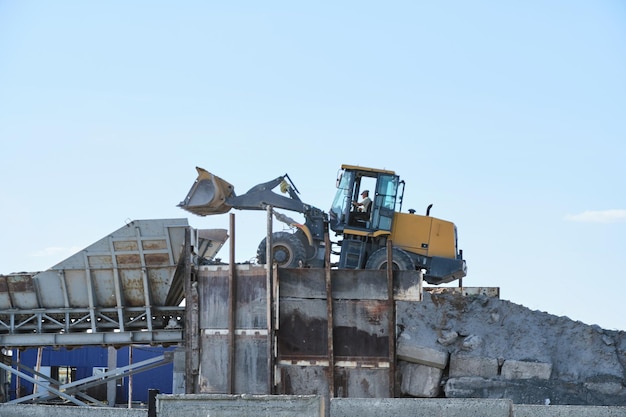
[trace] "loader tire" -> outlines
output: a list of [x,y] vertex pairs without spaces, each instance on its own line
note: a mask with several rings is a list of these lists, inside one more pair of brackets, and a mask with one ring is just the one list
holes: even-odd
[[[415,270],[416,268],[414,263],[410,256],[403,250],[398,248],[392,248],[392,269],[397,270]],[[384,247],[373,252],[366,262],[365,269],[387,269],[387,249]]]
[[[273,262],[282,268],[296,268],[305,266],[307,256],[305,247],[300,239],[292,233],[284,232],[276,232],[272,234],[272,246]],[[267,259],[266,238],[264,238],[259,245],[257,251],[257,262],[260,264],[265,264]]]
[[317,253],[317,248],[314,247],[310,245],[307,237],[304,232],[301,231],[303,230],[297,229],[294,234],[302,243],[304,248],[305,248],[306,258],[307,261],[310,261],[316,257]]

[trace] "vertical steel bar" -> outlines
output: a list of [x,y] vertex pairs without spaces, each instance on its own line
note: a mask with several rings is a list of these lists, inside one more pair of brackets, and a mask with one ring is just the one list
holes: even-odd
[[[16,374],[17,378],[16,379],[16,398],[20,398],[21,396],[21,382],[22,380],[19,374]],[[21,354],[20,349],[13,349],[12,351],[16,356],[16,361],[18,369],[21,363]],[[13,320],[13,315],[12,318]]]
[[148,267],[146,263],[145,256],[143,249],[143,241],[140,228],[136,227],[136,233],[137,245],[140,257],[141,264],[142,268],[142,279],[143,287],[144,303],[146,319],[146,323],[148,330],[152,334],[153,329],[152,324],[151,291],[149,278],[148,273]]
[[112,255],[111,257],[112,263],[112,276],[116,301],[116,305],[118,320],[119,331],[124,332],[125,330],[124,305],[121,280],[118,267],[117,260],[115,252],[115,248],[112,237],[109,237],[109,249]]
[[192,286],[192,278],[190,252],[190,228],[185,228],[185,237],[183,253],[184,271],[185,311],[185,331],[184,335],[185,345],[185,394],[194,394],[196,385],[195,383],[199,370],[197,366],[196,355],[197,336],[198,338],[197,317],[193,317],[197,314],[197,293]]
[[235,213],[230,213],[230,237],[231,235],[229,258],[229,288],[228,311],[228,328],[229,340],[228,363],[228,374],[229,394],[235,394],[235,373],[236,369],[235,362],[235,344],[236,300],[236,275],[235,252]]
[[[274,264],[273,259],[272,241],[273,225],[273,209],[271,205],[266,207],[267,213],[266,262],[266,317],[268,333],[267,340],[267,394],[273,394],[274,380],[274,338],[275,334],[274,330],[272,309],[273,311],[273,303],[272,296]],[[278,274],[276,273],[276,282],[278,279]]]
[[[133,379],[132,374],[128,374],[128,408],[131,409],[132,407],[132,398],[133,392],[132,394],[133,385],[132,383]],[[132,366],[133,356],[133,349],[132,345],[129,345],[129,353],[128,360],[129,366]]]
[[389,374],[389,392],[390,398],[395,398],[395,381],[396,357],[395,352],[396,338],[395,317],[396,311],[395,306],[393,282],[393,258],[392,243],[390,239],[387,240],[387,289],[388,311],[388,326]]
[[89,312],[91,324],[91,331],[95,333],[97,331],[96,327],[97,321],[96,323],[94,296],[92,280],[91,271],[89,264],[88,256],[86,251],[83,251],[83,256],[85,268],[85,280],[88,294]]
[[[107,402],[109,407],[114,407],[116,403],[116,388],[117,384],[115,379],[112,379],[107,382]],[[107,353],[107,371],[111,371],[117,368],[117,351],[115,347],[109,346]]]
[[324,234],[325,244],[325,275],[326,297],[327,321],[327,343],[328,365],[328,382],[329,398],[333,398],[335,395],[335,377],[334,346],[333,330],[334,326],[333,301],[331,275],[330,260],[330,240],[327,226]]
[[[42,359],[43,347],[41,346],[37,348],[36,364],[35,369],[36,373],[40,373],[41,369],[41,363]],[[35,378],[35,382],[33,386],[33,394],[35,394],[40,386],[39,383],[39,376],[35,374],[34,380]]]

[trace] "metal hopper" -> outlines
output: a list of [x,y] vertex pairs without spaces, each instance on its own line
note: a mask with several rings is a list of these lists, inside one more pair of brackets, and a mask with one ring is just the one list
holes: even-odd
[[[184,282],[183,251],[186,231],[189,230],[193,262],[208,264],[229,236],[224,229],[198,230],[190,228],[186,219],[135,220],[43,272],[0,275],[0,345],[27,345],[31,342],[10,335],[56,332],[63,333],[54,339],[54,345],[73,332],[118,332],[137,331],[153,333],[160,329],[180,327],[178,323],[183,311],[180,305],[184,297]],[[109,338],[93,338],[100,343],[120,338],[109,336]],[[78,338],[72,337],[72,343]]]

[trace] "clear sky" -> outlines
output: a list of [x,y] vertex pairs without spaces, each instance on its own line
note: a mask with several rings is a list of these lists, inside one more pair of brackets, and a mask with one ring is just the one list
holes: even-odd
[[[407,183],[403,208],[422,212],[433,202],[432,215],[455,222],[468,267],[464,285],[501,287],[501,298],[539,310],[610,329],[626,330],[626,193],[626,4],[622,0],[436,1],[345,2],[242,1],[35,1],[0,0],[0,274],[44,270],[124,225],[127,220],[185,217],[194,228],[228,228],[230,216],[196,217],[176,207],[192,186],[198,165],[231,182],[238,193],[288,172],[307,203],[328,211],[334,194],[336,173],[342,163],[395,170]],[[236,261],[252,260],[265,231],[265,212],[236,212]],[[220,254],[227,260],[228,246]]]

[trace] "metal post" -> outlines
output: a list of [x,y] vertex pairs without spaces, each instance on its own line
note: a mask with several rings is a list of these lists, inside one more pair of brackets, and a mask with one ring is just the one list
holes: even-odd
[[234,395],[235,391],[235,345],[236,341],[235,337],[236,307],[236,275],[235,252],[235,213],[230,213],[230,237],[231,235],[229,258],[229,287],[228,310],[228,328],[229,340],[228,363],[228,375],[229,393]]
[[148,392],[148,417],[157,417],[156,402],[156,396],[161,392],[157,389],[149,389]]
[[[41,363],[42,359],[43,347],[39,346],[37,350],[36,364],[35,371],[40,374],[41,368]],[[33,385],[33,394],[35,394],[39,388],[39,384],[37,383]],[[34,380],[38,382],[40,376],[36,375]]]
[[[273,303],[272,290],[274,286],[273,273],[274,266],[272,245],[273,219],[273,209],[271,205],[266,207],[267,214],[266,261],[266,317],[268,333],[267,338],[267,370],[268,374],[267,383],[267,394],[273,394],[274,380],[274,334],[275,336],[273,321]],[[278,279],[278,274],[276,274],[276,282]]]
[[[21,397],[21,378],[18,376],[16,379],[16,399]],[[19,369],[21,362],[21,360],[20,349],[13,349],[13,352],[16,357],[16,362]]]
[[332,398],[335,396],[335,385],[334,381],[335,377],[334,368],[334,343],[333,332],[334,326],[333,301],[331,275],[330,260],[330,240],[327,228],[324,235],[325,243],[325,275],[326,297],[327,319],[327,342],[328,364],[328,375],[329,397]]
[[198,366],[197,350],[198,342],[198,299],[197,288],[192,285],[191,254],[191,236],[190,228],[185,228],[185,240],[183,252],[184,272],[185,310],[185,331],[184,335],[185,345],[185,394],[191,394],[195,393],[197,376],[199,371]]
[[[109,407],[114,407],[116,403],[116,394],[117,382],[115,379],[111,379],[107,384],[107,402]],[[117,368],[117,351],[114,347],[110,346],[108,348],[107,369],[108,372]]]
[[[128,379],[128,408],[131,409],[132,407],[132,378],[133,380],[132,374],[129,374]],[[129,345],[129,352],[128,361],[130,367],[132,365],[133,355],[133,349],[132,345]]]
[[388,304],[388,334],[389,366],[389,391],[391,399],[395,397],[395,362],[396,358],[395,351],[396,345],[395,312],[395,306],[393,282],[393,259],[392,242],[389,238],[387,241],[387,282]]

